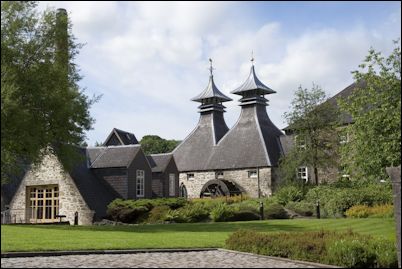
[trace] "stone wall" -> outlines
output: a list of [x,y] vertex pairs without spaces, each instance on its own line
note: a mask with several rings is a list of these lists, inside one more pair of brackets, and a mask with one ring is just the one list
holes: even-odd
[[[223,171],[224,174],[222,179],[230,181],[234,183],[243,190],[245,194],[253,198],[258,197],[258,180],[260,183],[260,195],[263,197],[272,195],[272,182],[271,167],[266,167],[262,168],[259,168],[259,181],[257,177],[248,178],[248,171],[253,170],[257,170],[257,168],[244,169],[228,170]],[[184,184],[187,190],[188,198],[200,198],[201,189],[207,181],[215,179],[215,171],[204,171],[202,172],[197,172],[179,173],[179,185]],[[187,174],[189,173],[194,174],[194,179],[187,179]]]
[[59,186],[59,214],[67,216],[63,220],[69,221],[71,225],[74,224],[74,213],[78,210],[80,225],[88,225],[92,224],[94,213],[87,205],[71,177],[66,173],[64,171],[56,156],[52,154],[48,154],[37,167],[32,168],[27,172],[10,204],[10,208],[11,220],[20,223],[26,222],[26,204],[27,200],[26,193],[27,187],[32,186],[49,185],[51,184]]

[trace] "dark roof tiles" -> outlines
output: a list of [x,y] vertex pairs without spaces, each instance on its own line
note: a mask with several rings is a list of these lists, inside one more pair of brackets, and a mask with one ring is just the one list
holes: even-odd
[[208,85],[204,91],[195,97],[190,100],[198,102],[204,102],[204,100],[212,98],[215,98],[221,102],[233,101],[232,100],[232,99],[223,94],[216,86],[213,79],[213,78],[212,74],[209,79],[209,81]]
[[140,150],[140,145],[127,145],[125,146],[117,146],[101,147],[87,148],[88,164],[89,168],[99,168],[122,167],[128,167],[131,163],[134,158]]
[[263,94],[269,94],[276,93],[276,92],[267,86],[262,83],[257,77],[255,73],[254,65],[252,65],[249,75],[246,81],[239,87],[231,92],[231,93],[235,94],[242,95],[246,92],[254,90],[258,90]]
[[165,153],[161,154],[153,154],[146,156],[151,166],[152,170],[152,172],[164,172],[173,156],[173,154],[171,153]]

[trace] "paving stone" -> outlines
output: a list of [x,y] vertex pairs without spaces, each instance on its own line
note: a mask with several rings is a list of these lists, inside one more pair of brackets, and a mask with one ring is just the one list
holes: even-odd
[[44,257],[5,258],[1,258],[1,268],[69,268],[73,267],[82,268],[95,267],[106,268],[110,267],[119,268],[318,268],[318,267],[302,263],[287,261],[240,253],[230,252],[222,250],[212,250],[210,251],[176,252],[162,252],[127,254],[101,254],[79,255],[71,255]]

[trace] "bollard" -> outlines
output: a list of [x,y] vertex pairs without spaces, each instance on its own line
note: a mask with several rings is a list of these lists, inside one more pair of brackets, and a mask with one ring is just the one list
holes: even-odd
[[261,202],[259,203],[260,207],[259,205],[260,215],[260,220],[263,220],[264,218],[264,209],[263,202]]
[[316,211],[317,219],[320,219],[320,204],[319,200],[317,200],[316,205]]
[[78,212],[76,211],[74,215],[74,225],[78,225]]

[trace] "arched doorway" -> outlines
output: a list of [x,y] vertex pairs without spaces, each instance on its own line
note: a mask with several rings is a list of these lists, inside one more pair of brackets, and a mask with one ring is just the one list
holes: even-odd
[[188,196],[186,187],[182,182],[181,184],[179,190],[179,196],[185,198],[187,198],[187,194]]
[[200,194],[200,198],[209,197],[213,198],[223,196],[230,196],[239,195],[243,192],[239,186],[234,183],[227,180],[215,179],[207,182],[203,187]]

